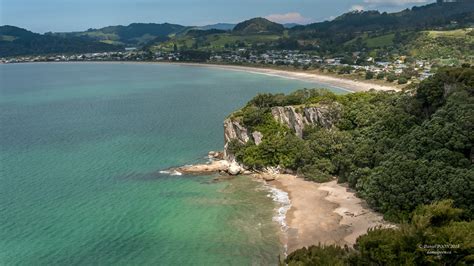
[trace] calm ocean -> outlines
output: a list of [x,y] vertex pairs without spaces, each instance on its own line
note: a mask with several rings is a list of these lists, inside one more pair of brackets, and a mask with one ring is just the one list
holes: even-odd
[[175,166],[203,161],[209,150],[221,150],[223,145],[222,121],[231,112],[240,107],[259,92],[289,92],[295,89],[319,86],[299,81],[248,73],[192,66],[121,63],[39,63],[29,64],[0,65],[0,265],[237,265],[276,264],[280,248],[277,231],[279,227],[272,219],[276,205],[261,184],[242,176],[228,181],[213,182],[213,176],[172,176],[160,174],[160,170]]

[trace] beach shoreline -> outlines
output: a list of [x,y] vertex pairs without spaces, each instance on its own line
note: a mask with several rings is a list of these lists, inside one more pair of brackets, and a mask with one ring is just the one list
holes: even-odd
[[186,66],[198,66],[222,69],[264,75],[297,80],[313,83],[318,83],[349,92],[353,92],[368,91],[372,89],[380,91],[400,91],[399,87],[387,85],[382,85],[339,77],[302,71],[296,71],[275,69],[271,68],[247,66],[229,65],[219,64],[197,63],[156,62],[156,63],[167,64],[172,64]]
[[[385,221],[382,215],[369,208],[365,201],[357,197],[354,191],[345,184],[339,184],[336,179],[325,183],[311,182],[292,174],[284,174],[269,172],[250,172],[241,174],[262,182],[269,191],[273,200],[277,206],[273,220],[280,225],[280,241],[286,255],[300,248],[321,244],[326,245],[353,246],[360,235],[366,234],[370,228],[379,227],[394,227],[394,225]],[[220,173],[227,176],[229,164],[223,159],[200,165],[191,165],[175,168],[179,173],[195,175],[206,173]]]
[[23,64],[39,64],[43,63],[48,64],[57,64],[78,63],[82,64],[86,63],[109,64],[158,64],[169,65],[186,66],[203,67],[242,72],[276,77],[301,81],[311,83],[316,83],[349,92],[357,92],[373,90],[384,91],[398,91],[402,90],[394,85],[383,85],[340,77],[318,73],[314,73],[306,71],[290,70],[281,70],[268,67],[248,66],[244,66],[225,64],[197,63],[187,62],[163,62],[145,61],[141,62],[131,61],[70,61],[68,62],[36,62],[20,63]]
[[317,183],[305,180],[294,175],[282,174],[277,174],[274,181],[266,182],[271,186],[288,193],[291,205],[286,215],[286,222],[287,226],[286,237],[281,238],[287,242],[282,244],[287,247],[288,254],[303,247],[320,244],[329,245],[347,246],[351,247],[355,244],[357,237],[366,233],[370,228],[379,227],[391,227],[395,226],[383,220],[383,216],[369,208],[363,199],[357,198],[354,192],[348,188],[346,184],[338,184],[336,180],[324,183]]

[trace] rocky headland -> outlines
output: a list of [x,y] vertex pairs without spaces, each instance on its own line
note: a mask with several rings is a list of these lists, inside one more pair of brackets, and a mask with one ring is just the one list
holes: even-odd
[[[236,141],[241,144],[245,144],[250,141],[259,145],[264,137],[263,132],[253,131],[243,125],[238,117],[231,115],[224,122],[224,148],[223,152],[210,151],[208,155],[210,161],[204,164],[183,166],[173,170],[186,174],[218,174],[222,176],[245,175],[261,180],[273,187],[287,193],[290,200],[290,207],[283,215],[287,217],[283,223],[281,239],[288,252],[317,243],[343,245],[353,245],[357,237],[366,233],[369,228],[380,226],[393,226],[384,221],[381,215],[368,208],[367,204],[345,185],[339,184],[335,180],[325,183],[318,183],[307,181],[288,170],[277,167],[268,167],[258,170],[252,169],[237,162],[235,156],[229,148],[230,141]],[[302,138],[304,128],[309,125],[331,128],[340,117],[342,107],[336,103],[314,106],[287,106],[271,107],[271,113],[274,120],[290,128],[296,136]]]

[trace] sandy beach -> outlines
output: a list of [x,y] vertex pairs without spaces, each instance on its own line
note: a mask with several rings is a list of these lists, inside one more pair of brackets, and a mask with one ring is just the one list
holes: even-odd
[[184,66],[193,66],[214,68],[258,74],[278,77],[282,78],[299,80],[307,82],[312,82],[321,84],[336,88],[349,92],[367,91],[373,89],[383,91],[400,91],[399,87],[387,85],[382,85],[339,77],[337,77],[321,74],[300,71],[280,70],[267,68],[244,66],[197,63],[164,62],[156,62],[112,61],[89,61],[87,62],[37,62],[34,64],[43,63],[51,64],[62,63],[97,63],[102,64],[106,63],[119,64],[170,64]]
[[288,193],[291,203],[291,207],[287,213],[286,220],[288,227],[284,240],[288,248],[288,252],[307,246],[319,244],[353,245],[358,236],[366,233],[368,229],[378,226],[393,226],[385,221],[381,215],[368,208],[364,201],[356,197],[354,193],[343,184],[339,184],[335,181],[324,183],[318,183],[310,182],[292,175],[287,175],[281,174],[276,176],[275,181],[269,182],[269,184]]
[[187,63],[165,63],[168,64],[176,64],[186,66],[196,66],[216,68],[236,71],[240,71],[257,74],[280,77],[282,78],[293,79],[309,82],[313,82],[323,84],[350,92],[367,91],[373,89],[383,91],[399,91],[400,89],[394,86],[374,84],[372,83],[348,79],[335,77],[307,72],[290,71],[284,70],[278,70],[269,68],[265,68],[242,66],[210,64]]

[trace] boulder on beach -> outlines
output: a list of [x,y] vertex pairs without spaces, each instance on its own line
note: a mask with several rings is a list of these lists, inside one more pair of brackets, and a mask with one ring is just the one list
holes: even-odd
[[275,180],[275,176],[271,175],[263,175],[262,178],[263,180],[268,181],[273,181]]
[[230,175],[237,175],[243,170],[242,168],[237,162],[233,161],[228,168],[228,170],[227,170]]

